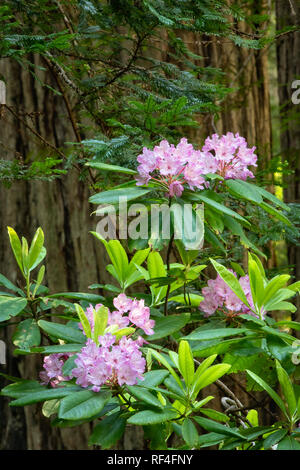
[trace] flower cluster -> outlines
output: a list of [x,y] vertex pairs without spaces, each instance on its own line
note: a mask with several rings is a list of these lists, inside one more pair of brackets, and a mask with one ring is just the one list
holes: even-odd
[[[130,299],[125,294],[121,294],[112,301],[116,310],[109,313],[106,332],[98,338],[99,344],[88,337],[86,344],[76,356],[74,362],[76,367],[72,369],[69,377],[64,377],[62,371],[64,361],[72,354],[53,354],[44,358],[44,371],[39,374],[43,384],[51,383],[55,388],[60,382],[75,378],[77,384],[85,388],[91,386],[93,391],[98,392],[102,385],[114,386],[126,384],[133,385],[139,380],[143,380],[146,362],[142,355],[140,348],[145,341],[141,336],[134,340],[123,335],[119,341],[111,331],[116,333],[120,330],[129,326],[134,326],[140,328],[148,335],[153,334],[154,320],[150,320],[150,308],[144,305],[144,300]],[[91,305],[85,312],[91,326],[92,333],[94,331],[94,310]],[[95,306],[96,311],[103,305],[99,304]],[[78,327],[83,328],[80,322]]]
[[257,156],[254,152],[257,147],[248,148],[246,140],[237,133],[235,135],[229,131],[227,134],[220,137],[216,134],[213,134],[211,138],[209,137],[205,140],[205,144],[202,149],[203,152],[212,154],[213,151],[217,165],[217,173],[226,179],[239,179],[246,180],[248,177],[253,178],[254,176],[252,172],[247,168],[249,165],[256,166]]
[[68,353],[58,353],[56,354],[52,354],[44,358],[43,366],[44,370],[40,374],[41,383],[44,385],[48,385],[50,383],[52,387],[56,387],[60,382],[70,380],[70,377],[63,376],[62,369],[65,362],[72,354]]
[[[205,312],[205,316],[209,316],[215,313],[216,309],[222,309],[226,308],[227,311],[231,313],[240,314],[244,313],[254,315],[253,313],[236,295],[222,279],[218,274],[217,279],[212,279],[207,282],[208,286],[202,289],[202,294],[204,298],[200,305],[201,311]],[[249,304],[251,308],[254,308],[250,285],[249,276],[248,275],[240,277],[239,282],[243,290]],[[230,271],[236,276],[236,274],[231,269]]]
[[[151,335],[154,333],[153,328],[155,324],[154,320],[150,320],[150,308],[144,305],[144,300],[131,299],[122,293],[112,301],[116,310],[112,312],[109,311],[108,326],[116,326],[120,329],[131,325],[130,323],[142,329],[147,335]],[[94,325],[93,307],[91,306],[86,309],[86,315],[90,323],[93,332]],[[103,305],[97,304],[95,308],[97,310]],[[82,328],[81,323],[80,326]]]
[[166,188],[170,197],[175,196],[181,196],[184,189],[184,184],[187,184],[190,189],[203,189],[209,185],[203,175],[210,173],[218,174],[226,179],[231,178],[239,178],[244,180],[248,177],[253,177],[253,173],[247,168],[248,164],[256,166],[257,157],[254,153],[255,147],[248,149],[246,140],[238,134],[233,135],[230,131],[227,134],[220,137],[216,134],[207,138],[201,151],[194,149],[193,145],[188,143],[186,138],[182,138],[176,147],[164,140],[152,150],[148,150],[145,146],[142,153],[137,158],[139,165],[137,169],[139,174],[136,178],[138,185],[148,184],[150,180],[156,181]]
[[135,385],[138,379],[143,380],[143,374],[145,370],[146,361],[142,356],[140,349],[143,341],[141,337],[135,341],[124,336],[120,340],[116,345],[116,337],[110,333],[107,333],[99,338],[100,346],[98,346],[90,339],[88,339],[86,345],[77,356],[74,362],[77,367],[72,370],[72,374],[76,379],[76,383],[85,388],[91,385],[93,391],[98,392],[103,384],[112,385],[118,385],[122,386],[125,383],[129,385]]

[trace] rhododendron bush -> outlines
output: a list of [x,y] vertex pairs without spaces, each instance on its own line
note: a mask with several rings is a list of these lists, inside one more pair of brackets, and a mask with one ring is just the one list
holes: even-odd
[[[266,268],[267,257],[263,246],[256,246],[252,234],[257,232],[259,214],[263,212],[289,226],[289,207],[265,189],[253,182],[257,156],[243,137],[229,132],[224,136],[212,135],[199,150],[183,137],[176,146],[164,140],[150,148],[144,147],[137,159],[137,171],[93,161],[89,164],[94,171],[115,171],[124,174],[124,184],[93,195],[89,201],[121,216],[120,199],[125,197],[129,208],[138,203],[148,218],[153,206],[164,204],[172,211],[169,233],[147,225],[146,237],[110,239],[97,230],[92,233],[104,248],[110,260],[107,270],[111,277],[111,284],[93,284],[88,292],[50,293],[44,284],[46,243],[42,229],[38,229],[30,245],[9,226],[8,231],[13,254],[24,281],[24,288],[13,284],[4,275],[0,275],[0,283],[6,290],[0,294],[0,319],[3,324],[17,323],[12,339],[16,354],[28,355],[37,354],[43,356],[43,365],[29,381],[7,376],[9,383],[0,393],[11,398],[11,406],[27,406],[41,401],[43,414],[51,420],[52,426],[79,426],[91,421],[92,429],[89,443],[103,449],[115,447],[130,425],[142,426],[149,449],[187,449],[216,448],[224,450],[300,449],[300,408],[298,344],[293,334],[300,326],[292,317],[295,310],[293,298],[299,291],[300,282],[285,274],[271,275]],[[257,398],[245,406],[232,386],[237,380],[253,398],[258,391],[263,400]],[[247,263],[236,263],[232,240],[238,241],[247,255]],[[191,246],[195,226],[203,229],[204,237],[198,245]],[[191,209],[188,214],[177,209],[186,205]]]

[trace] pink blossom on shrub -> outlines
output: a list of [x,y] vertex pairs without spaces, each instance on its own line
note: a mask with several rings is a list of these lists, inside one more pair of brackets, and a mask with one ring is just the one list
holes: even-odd
[[231,178],[247,179],[247,177],[254,177],[253,173],[247,168],[250,165],[256,166],[257,157],[254,153],[255,147],[248,148],[246,140],[238,134],[228,133],[220,137],[216,133],[207,138],[201,151],[195,150],[192,144],[189,144],[186,138],[182,138],[176,147],[165,140],[151,150],[144,147],[142,153],[137,157],[138,165],[138,176],[136,177],[137,185],[147,184],[151,180],[156,181],[165,186],[170,197],[177,196],[181,196],[184,189],[184,184],[188,185],[190,189],[203,189],[209,185],[203,176],[209,173],[214,173],[218,174],[226,179]]
[[51,384],[51,386],[56,387],[60,382],[69,380],[70,378],[63,375],[62,368],[65,362],[72,354],[70,353],[56,353],[58,354],[53,354],[44,357],[43,365],[44,369],[40,374],[41,384],[46,385]]
[[76,367],[72,371],[72,376],[76,378],[76,383],[85,388],[92,385],[92,391],[99,391],[102,385],[118,385],[122,386],[124,384],[133,385],[137,383],[138,379],[143,380],[143,374],[145,371],[146,362],[142,355],[139,342],[126,337],[122,337],[118,344],[115,345],[116,337],[108,333],[101,337],[99,347],[90,339],[88,339],[86,345],[77,355],[75,361]]
[[[223,280],[218,274],[215,280],[212,279],[208,281],[208,286],[202,289],[202,294],[204,298],[200,305],[200,310],[204,312],[206,317],[214,314],[216,310],[220,309],[225,312],[238,314],[247,313],[245,314],[255,315],[236,295]],[[244,292],[248,302],[251,308],[254,308],[250,285],[249,276],[245,275],[238,280]],[[236,276],[231,269],[230,271]]]
[[[128,297],[123,293],[121,293],[112,301],[117,310],[110,312],[109,310],[108,326],[116,325],[120,329],[129,326],[130,322],[134,325],[142,329],[148,336],[154,333],[153,329],[155,324],[154,320],[150,319],[150,311],[149,307],[145,306],[143,298],[142,300],[132,299]],[[90,305],[85,312],[91,326],[92,331],[94,331],[93,307]],[[97,303],[95,310],[99,309],[102,305]],[[83,328],[80,322],[79,326],[82,330]]]

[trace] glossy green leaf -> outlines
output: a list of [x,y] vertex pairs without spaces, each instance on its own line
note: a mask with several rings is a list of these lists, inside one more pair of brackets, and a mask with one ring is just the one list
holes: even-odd
[[112,447],[122,436],[125,430],[126,424],[126,420],[121,414],[117,412],[103,418],[100,423],[96,425],[90,437],[89,441],[89,445],[99,445],[103,449],[108,449]]
[[70,394],[61,401],[58,413],[58,417],[63,419],[72,420],[85,419],[90,418],[96,415],[103,409],[105,405],[111,397],[110,393],[101,391],[96,393],[92,391],[88,390],[85,390]]
[[184,379],[187,386],[188,387],[193,383],[194,377],[194,363],[192,353],[188,342],[183,340],[181,340],[179,346],[178,353],[179,365],[179,369]]
[[18,348],[25,349],[29,348],[33,346],[37,346],[40,344],[41,338],[40,330],[35,320],[33,319],[27,319],[19,323],[14,333],[12,338],[13,342]]
[[4,296],[0,296],[0,322],[3,321],[8,320],[11,316],[15,316],[21,313],[25,308],[27,304],[27,300],[25,298],[19,297],[6,296],[2,295]]

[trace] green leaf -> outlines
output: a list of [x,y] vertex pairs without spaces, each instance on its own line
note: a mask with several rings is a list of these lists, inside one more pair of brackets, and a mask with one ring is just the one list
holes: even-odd
[[226,436],[237,437],[243,440],[247,439],[240,433],[231,428],[206,418],[195,416],[194,419],[198,424],[206,430],[212,432]]
[[284,435],[285,437],[288,431],[287,429],[280,429],[267,436],[266,439],[264,441],[263,446],[265,450],[269,449],[283,439]]
[[178,416],[178,412],[173,408],[166,408],[162,411],[146,410],[142,411],[135,414],[128,419],[128,424],[143,425],[151,425],[164,422],[166,421],[170,421],[174,419]]
[[178,354],[179,360],[179,369],[185,381],[187,387],[188,387],[193,383],[194,377],[194,363],[192,353],[189,345],[187,341],[181,340],[179,346]]
[[158,369],[160,370],[155,370],[147,372],[143,375],[144,379],[145,380],[142,380],[138,381],[138,385],[140,385],[144,387],[155,387],[162,383],[164,380],[169,374],[169,372],[163,369]]
[[194,196],[193,194],[193,199],[196,200],[204,202],[218,213],[228,215],[241,221],[244,225],[249,226],[250,226],[249,222],[246,219],[230,209],[226,206],[210,198],[196,192]]
[[98,338],[104,334],[108,321],[108,308],[104,306],[99,307],[97,310],[93,309],[94,325],[94,330],[93,337],[96,344],[98,345]]
[[185,418],[182,427],[182,434],[183,438],[187,444],[190,448],[194,448],[197,446],[198,442],[198,433],[196,428],[191,419],[187,418]]
[[[161,255],[155,251],[151,251],[148,256],[147,262],[147,266],[150,278],[150,279],[162,277],[166,277],[166,271]],[[153,295],[153,304],[157,304],[162,299],[166,296],[167,286],[157,287],[151,286],[151,290]]]
[[80,305],[79,304],[75,304],[75,309],[80,320],[82,326],[87,338],[91,338],[92,337],[91,326],[89,321],[84,311]]
[[126,424],[126,419],[121,416],[121,413],[116,412],[111,415],[104,417],[99,424],[96,425],[90,437],[89,441],[89,445],[100,445],[102,449],[108,449],[112,447],[122,436],[125,430]]
[[254,373],[249,370],[246,369],[246,371],[254,381],[256,381],[270,396],[273,400],[278,406],[286,417],[288,417],[285,407],[284,403],[278,394],[262,379]]
[[248,331],[246,328],[217,328],[209,330],[200,328],[195,330],[191,334],[181,339],[185,339],[190,341],[203,340],[209,340],[217,338],[219,339],[229,336],[236,336],[244,333]]
[[11,316],[15,316],[22,312],[25,308],[27,304],[27,300],[24,298],[20,297],[4,296],[0,296],[0,322],[9,319]]
[[41,252],[44,242],[44,234],[41,228],[39,227],[35,234],[30,247],[28,255],[28,268],[30,271],[35,264]]
[[268,204],[264,202],[262,203],[260,203],[259,206],[267,212],[272,215],[276,218],[284,223],[289,226],[291,226],[293,225],[290,220],[279,211],[273,207]]
[[277,359],[276,361],[275,359],[278,379],[282,389],[283,394],[288,406],[288,409],[291,419],[297,409],[297,403],[293,385],[287,373],[283,368]]
[[212,259],[211,260],[211,261],[214,267],[220,276],[223,280],[237,296],[247,307],[251,309],[251,308],[246,297],[242,288],[237,278],[229,270],[219,263]]
[[48,322],[44,320],[39,320],[38,325],[46,332],[51,336],[60,339],[70,342],[77,343],[86,343],[86,338],[81,331],[71,327],[61,324],[53,322]]
[[127,386],[127,388],[132,395],[139,400],[152,406],[160,408],[163,408],[163,406],[159,400],[148,390],[142,386]]
[[183,389],[183,386],[181,381],[179,377],[176,373],[174,369],[170,366],[168,362],[163,355],[159,353],[159,352],[152,349],[147,350],[150,351],[152,356],[154,356],[157,361],[167,368],[167,369],[171,374],[182,389]]
[[269,281],[264,291],[264,296],[263,301],[264,305],[266,305],[278,290],[284,287],[290,278],[290,276],[288,275],[277,275]]
[[260,193],[257,189],[257,186],[238,179],[234,180],[228,179],[229,180],[225,180],[225,184],[233,195],[239,197],[237,198],[242,198],[255,203],[259,203],[264,202]]
[[21,271],[24,274],[22,258],[22,249],[21,242],[17,234],[12,227],[7,227],[10,241],[10,244],[16,260]]
[[281,440],[278,445],[277,450],[300,450],[300,444],[297,440],[290,436],[287,436]]
[[170,315],[166,317],[159,317],[155,319],[155,332],[153,335],[147,336],[147,340],[152,341],[163,338],[170,335],[183,328],[187,324],[190,319],[190,313],[183,313],[179,315]]
[[21,296],[23,293],[23,291],[16,286],[10,281],[4,275],[0,274],[0,286],[2,286],[6,288],[7,289],[20,294]]
[[[60,387],[49,389],[43,388],[43,390],[39,390],[27,393],[22,396],[16,400],[12,401],[9,406],[23,406],[28,405],[39,402],[50,400],[56,398],[62,398],[74,393],[76,391],[80,390],[80,386],[70,386],[66,387]],[[79,393],[81,392],[76,392]]]
[[120,189],[116,189],[98,193],[94,195],[89,198],[89,202],[93,204],[119,204],[121,198],[126,198],[127,202],[138,198],[147,194],[153,190],[153,188],[149,189],[145,189],[137,187],[130,187],[128,188]]
[[105,171],[121,173],[135,175],[133,174],[137,174],[137,171],[127,168],[115,165],[108,164],[100,162],[92,161],[85,163],[86,167],[87,166],[97,169],[101,171]]
[[37,346],[40,344],[41,338],[39,327],[34,319],[27,319],[19,323],[13,335],[12,339],[14,344],[21,349],[25,349],[29,348],[33,346]]
[[1,390],[1,394],[2,396],[6,396],[14,398],[19,398],[25,395],[45,391],[45,387],[36,381],[30,380],[22,380],[22,379],[19,381],[11,384],[5,387]]
[[204,299],[204,297],[196,294],[190,293],[185,296],[182,294],[169,298],[169,301],[174,301],[183,304],[188,305],[194,307],[198,307],[200,304]]
[[214,420],[223,422],[227,422],[230,421],[230,418],[225,414],[215,410],[207,408],[200,408],[199,411],[203,414]]
[[287,211],[289,211],[291,210],[284,202],[280,200],[275,196],[271,193],[267,191],[263,188],[258,186],[256,186],[256,190],[266,199],[272,202],[273,202],[273,204]]
[[111,392],[101,392],[96,393],[92,391],[88,390],[84,390],[72,394],[66,397],[62,400],[59,408],[58,417],[62,419],[72,420],[85,419],[90,418],[96,415],[103,409],[105,405],[111,397]]
[[231,367],[231,365],[229,364],[224,363],[220,364],[217,364],[206,369],[197,379],[193,386],[193,394],[196,398],[200,390],[214,382],[228,372]]

